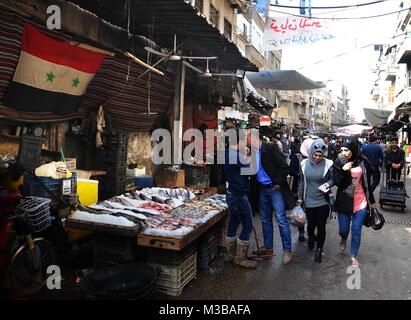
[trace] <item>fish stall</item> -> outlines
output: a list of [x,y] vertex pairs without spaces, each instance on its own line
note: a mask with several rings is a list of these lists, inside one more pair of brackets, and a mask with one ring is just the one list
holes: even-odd
[[145,188],[140,191],[133,191],[122,194],[89,206],[79,205],[75,211],[68,217],[66,223],[71,228],[108,233],[132,237],[137,237],[137,246],[175,250],[179,251],[194,241],[227,215],[227,207],[225,195],[217,194],[206,194],[199,197],[189,190],[181,188],[173,189],[152,187],[154,188]]

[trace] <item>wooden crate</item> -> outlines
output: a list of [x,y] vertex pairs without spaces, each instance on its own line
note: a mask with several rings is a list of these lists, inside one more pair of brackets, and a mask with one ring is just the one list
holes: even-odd
[[71,171],[76,170],[76,158],[66,158],[65,160],[67,169]]
[[154,182],[155,186],[159,187],[170,188],[184,188],[185,186],[185,177],[184,170],[173,171],[160,168],[156,171],[156,173],[154,178]]

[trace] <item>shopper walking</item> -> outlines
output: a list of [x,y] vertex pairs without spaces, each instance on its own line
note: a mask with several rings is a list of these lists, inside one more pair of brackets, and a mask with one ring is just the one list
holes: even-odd
[[279,229],[284,253],[283,258],[283,264],[287,264],[292,261],[291,244],[291,232],[289,222],[286,215],[286,209],[291,209],[295,204],[295,198],[290,189],[286,179],[289,172],[289,168],[281,152],[271,143],[262,142],[259,137],[251,136],[251,145],[256,151],[256,157],[257,169],[256,179],[259,189],[259,212],[261,217],[264,245],[257,253],[261,256],[273,256],[273,210],[279,227]]
[[[234,146],[230,146],[226,148],[225,157],[224,171],[228,187],[226,192],[226,196],[228,207],[228,222],[226,238],[227,253],[226,261],[230,262],[233,261],[235,265],[242,267],[255,269],[257,266],[257,262],[247,258],[248,254],[250,239],[253,228],[253,221],[252,212],[248,195],[250,188],[250,176],[241,174],[241,168],[249,166],[249,158],[247,161],[247,150],[239,150],[239,143]],[[241,223],[242,227],[241,232],[237,238],[237,231]]]
[[384,154],[381,148],[377,142],[377,138],[374,136],[370,136],[369,139],[369,143],[363,146],[362,148],[362,152],[367,158],[373,167],[373,184],[371,190],[373,192],[378,185],[380,181],[381,176],[380,167],[382,166]]
[[314,233],[317,228],[317,244],[314,257],[315,262],[322,262],[322,252],[326,236],[326,223],[329,216],[331,208],[329,202],[329,197],[328,193],[333,184],[332,175],[333,162],[325,157],[327,147],[322,139],[316,139],[311,145],[309,157],[301,162],[301,169],[300,173],[297,204],[304,204],[306,211],[307,219],[308,245],[310,249],[314,248]]
[[359,263],[357,258],[361,241],[361,233],[364,220],[369,209],[368,203],[375,207],[375,200],[372,190],[372,167],[368,160],[362,156],[357,139],[353,138],[349,138],[344,141],[341,149],[341,154],[334,163],[334,184],[338,186],[336,201],[336,210],[338,211],[339,229],[339,233],[341,237],[340,246],[341,253],[345,250],[351,223],[351,266],[355,268],[359,268]]

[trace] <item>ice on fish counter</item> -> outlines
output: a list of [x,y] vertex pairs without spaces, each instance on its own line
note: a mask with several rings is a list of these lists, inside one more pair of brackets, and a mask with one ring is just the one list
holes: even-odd
[[183,227],[173,230],[165,230],[154,228],[149,228],[151,227],[147,228],[143,231],[143,234],[150,235],[162,236],[167,237],[167,236],[176,237],[182,237],[190,233],[193,229],[192,227]]
[[219,210],[212,210],[208,212],[205,216],[200,219],[196,219],[197,222],[201,223],[205,223],[220,212]]
[[87,221],[105,224],[116,225],[121,226],[132,227],[136,226],[136,224],[123,217],[117,217],[106,214],[93,214],[83,211],[78,210],[73,213],[72,218],[78,220]]

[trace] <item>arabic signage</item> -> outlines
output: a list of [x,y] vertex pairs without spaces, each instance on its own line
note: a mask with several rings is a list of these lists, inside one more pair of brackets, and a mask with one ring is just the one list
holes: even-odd
[[265,51],[278,50],[286,47],[303,45],[316,43],[320,41],[327,40],[335,38],[335,35],[331,31],[329,25],[326,21],[306,18],[290,17],[277,17],[275,18],[268,18],[266,21],[263,39],[262,49]]

